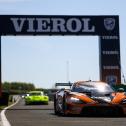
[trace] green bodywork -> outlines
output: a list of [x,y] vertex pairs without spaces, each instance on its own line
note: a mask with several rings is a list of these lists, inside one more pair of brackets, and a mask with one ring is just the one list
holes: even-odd
[[49,97],[45,95],[44,94],[42,91],[32,91],[27,94],[29,95],[25,97],[25,103],[26,105],[31,104],[38,104],[39,103],[44,104],[48,104],[49,100]]

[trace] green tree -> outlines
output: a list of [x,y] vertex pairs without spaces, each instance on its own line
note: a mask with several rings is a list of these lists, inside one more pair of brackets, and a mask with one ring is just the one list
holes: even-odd
[[35,88],[34,84],[30,83],[20,82],[4,82],[2,85],[2,89],[11,93],[13,92],[14,93],[25,93],[29,91],[35,90]]

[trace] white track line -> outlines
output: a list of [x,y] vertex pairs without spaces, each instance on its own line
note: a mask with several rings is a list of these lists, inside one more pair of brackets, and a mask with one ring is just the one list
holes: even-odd
[[1,118],[2,125],[0,126],[11,126],[10,122],[8,121],[5,115],[5,111],[10,108],[16,104],[17,104],[20,99],[19,97],[18,100],[13,104],[5,108],[4,107],[4,111],[3,109],[0,114]]

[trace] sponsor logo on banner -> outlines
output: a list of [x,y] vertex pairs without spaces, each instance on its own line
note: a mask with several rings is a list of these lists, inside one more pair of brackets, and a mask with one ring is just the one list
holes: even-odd
[[10,18],[10,20],[12,23],[16,32],[18,32],[18,33],[23,31],[24,28],[26,31],[27,32],[53,32],[51,33],[56,32],[65,32],[63,33],[68,32],[74,33],[83,32],[88,32],[90,33],[95,32],[95,26],[93,25],[91,25],[91,19],[89,18],[70,18],[66,20],[65,18],[58,18],[54,17],[56,18]]
[[115,27],[115,19],[113,18],[105,18],[104,21],[104,25],[107,30],[113,30]]

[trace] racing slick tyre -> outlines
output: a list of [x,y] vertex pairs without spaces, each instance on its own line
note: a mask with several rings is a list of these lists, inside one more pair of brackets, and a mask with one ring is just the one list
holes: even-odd
[[54,96],[54,111],[55,115],[59,115],[59,113],[57,109],[57,103],[56,96]]
[[67,116],[66,110],[67,110],[66,98],[64,94],[63,99],[62,108],[62,112],[63,116]]
[[29,105],[29,103],[27,102],[25,102],[25,105]]

